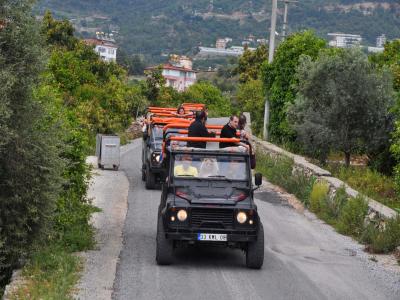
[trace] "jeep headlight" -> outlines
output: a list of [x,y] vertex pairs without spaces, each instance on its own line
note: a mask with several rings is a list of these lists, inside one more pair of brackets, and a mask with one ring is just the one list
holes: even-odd
[[178,211],[177,216],[178,220],[182,222],[186,220],[187,218],[187,214],[186,210],[182,209]]
[[153,161],[157,162],[158,164],[160,161],[160,154],[158,153],[153,153],[152,155]]
[[246,222],[247,218],[247,217],[246,213],[242,212],[239,212],[236,217],[236,218],[238,222],[238,223],[243,224]]

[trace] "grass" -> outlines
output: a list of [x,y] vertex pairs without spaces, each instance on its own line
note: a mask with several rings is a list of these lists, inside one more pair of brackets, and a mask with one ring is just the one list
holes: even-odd
[[396,217],[398,218],[391,219],[387,221],[383,227],[379,227],[372,223],[368,224],[363,233],[361,239],[364,243],[368,245],[369,252],[378,253],[388,253],[395,250],[400,244],[400,216]]
[[65,226],[57,229],[46,241],[47,243],[43,246],[36,246],[29,258],[28,262],[24,267],[22,273],[25,282],[12,294],[11,299],[55,299],[59,300],[69,299],[73,299],[72,292],[80,276],[79,274],[82,269],[82,264],[81,260],[75,253],[78,251],[84,251],[93,248],[95,244],[94,233],[94,229],[87,221],[87,215],[101,210],[91,205],[80,205],[80,211],[74,210],[70,210],[64,215],[70,222],[64,221]]
[[361,236],[363,232],[364,228],[364,221],[366,216],[368,212],[368,204],[363,197],[359,196],[355,198],[350,198],[343,206],[339,214],[336,226],[335,226],[338,232],[347,235],[357,238]]
[[316,178],[312,176],[308,177],[302,170],[293,170],[294,163],[292,159],[284,157],[273,157],[265,153],[258,151],[257,154],[257,160],[256,171],[261,173],[272,183],[280,186],[290,193],[294,194],[300,200],[307,205],[309,200],[309,196]]
[[82,268],[82,261],[75,255],[66,251],[61,247],[57,245],[52,245],[36,250],[32,256],[29,262],[24,268],[22,273],[25,280],[23,285],[11,296],[11,299],[57,299],[61,300],[68,299],[72,299],[72,290],[78,281],[80,272]]
[[336,164],[330,164],[325,167],[331,172],[333,176],[338,178],[345,182],[350,186],[365,195],[375,200],[396,210],[400,208],[400,199],[396,193],[395,184],[392,178],[384,175],[376,171],[364,166],[352,166],[348,168],[344,166]]

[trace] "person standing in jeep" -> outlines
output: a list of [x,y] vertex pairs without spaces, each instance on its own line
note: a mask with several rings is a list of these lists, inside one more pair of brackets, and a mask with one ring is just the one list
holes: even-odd
[[[239,119],[236,115],[232,115],[230,118],[228,123],[222,128],[220,137],[223,138],[236,138],[236,131],[238,126],[239,120]],[[239,146],[239,144],[235,143],[228,143],[222,142],[219,144],[219,148],[223,148],[230,147]]]
[[[194,122],[189,126],[188,131],[188,137],[215,137],[216,134],[213,132],[209,132],[206,127],[205,123],[206,119],[207,116],[205,111],[204,110],[196,113],[196,117]],[[188,142],[187,143],[187,147],[202,148],[206,148],[206,142],[196,142],[190,141]]]

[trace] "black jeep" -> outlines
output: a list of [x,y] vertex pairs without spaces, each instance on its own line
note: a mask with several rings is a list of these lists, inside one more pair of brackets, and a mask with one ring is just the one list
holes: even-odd
[[[258,269],[262,267],[264,256],[264,237],[263,226],[257,212],[257,207],[254,202],[253,193],[255,189],[252,182],[249,153],[245,152],[232,152],[232,150],[177,147],[178,148],[168,150],[168,177],[163,185],[161,199],[158,212],[156,262],[161,265],[172,264],[173,250],[178,247],[199,244],[221,246],[242,249],[246,254],[246,267]],[[261,174],[255,174],[255,185],[261,185],[262,178]]]
[[143,134],[142,153],[142,180],[145,181],[145,185],[147,189],[154,189],[157,183],[161,181],[165,178],[165,168],[163,168],[161,160],[161,151],[163,139],[163,132],[161,124],[150,124],[147,129]]

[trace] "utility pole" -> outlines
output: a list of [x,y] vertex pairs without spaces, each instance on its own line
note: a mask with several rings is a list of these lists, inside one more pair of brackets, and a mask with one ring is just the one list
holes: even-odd
[[277,4],[278,0],[272,0],[272,4],[271,21],[270,33],[269,48],[269,62],[270,64],[273,60],[275,45],[275,38],[276,28],[277,8]]
[[287,31],[286,33],[287,26],[287,22],[288,8],[288,4],[291,3],[296,3],[299,1],[295,0],[282,0],[283,3],[284,1],[284,17],[283,26],[282,35],[282,39],[283,41],[286,37]]
[[[279,0],[272,0],[271,24],[270,30],[269,45],[269,57],[268,62],[272,64],[274,54],[275,42],[276,23],[277,11],[277,1]],[[270,107],[268,97],[268,95],[266,95],[264,111],[263,135],[263,139],[267,141],[268,141],[269,137],[268,127],[269,125],[269,113]]]
[[288,2],[286,1],[284,1],[284,18],[283,25],[282,36],[282,40],[284,40],[286,36],[287,19],[288,7]]

